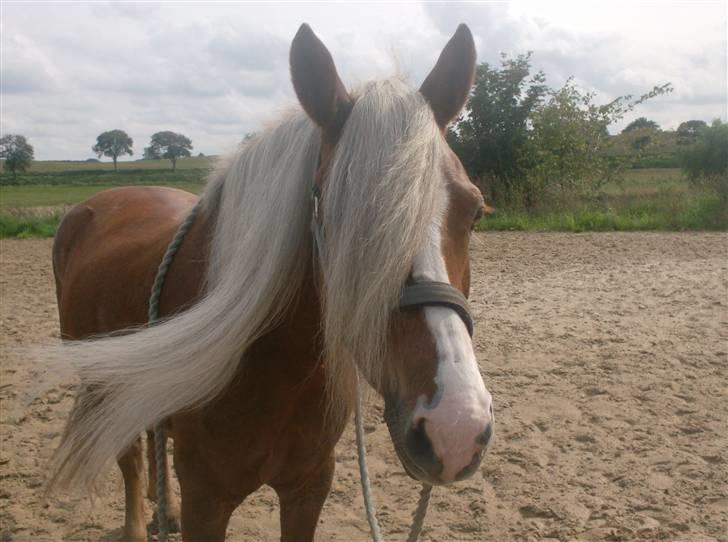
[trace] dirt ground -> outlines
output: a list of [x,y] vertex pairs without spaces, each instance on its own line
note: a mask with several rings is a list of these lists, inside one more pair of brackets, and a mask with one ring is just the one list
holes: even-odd
[[[728,235],[720,233],[558,234],[479,234],[473,246],[473,307],[476,317],[475,346],[486,383],[494,397],[497,437],[479,471],[467,482],[434,490],[423,541],[484,541],[537,540],[564,541],[633,540],[728,541]],[[58,335],[48,240],[2,241],[0,400],[0,541],[117,540],[123,520],[123,491],[117,471],[108,475],[104,492],[95,502],[71,494],[42,499],[44,464],[58,438],[73,399],[69,383],[53,388],[17,417],[18,401],[34,384],[34,365],[9,353],[11,347]],[[419,487],[403,474],[381,416],[381,405],[374,401],[366,410],[370,469],[383,530],[388,540],[404,540]],[[348,429],[339,445],[336,481],[321,518],[317,540],[366,541],[368,534],[358,482],[353,431]],[[255,494],[234,513],[227,540],[278,541],[277,498],[271,490]]]

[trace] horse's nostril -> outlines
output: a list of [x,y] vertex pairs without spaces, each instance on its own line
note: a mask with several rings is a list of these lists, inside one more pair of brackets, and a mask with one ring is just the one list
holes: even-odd
[[485,430],[476,437],[476,443],[484,447],[487,447],[492,437],[493,433],[493,423],[491,422],[486,426]]
[[422,418],[407,432],[406,443],[412,458],[419,462],[428,462],[433,460],[435,456],[432,443],[426,432],[425,424],[426,420]]
[[426,419],[422,418],[407,431],[406,440],[406,444],[409,456],[419,467],[432,476],[437,477],[442,470],[442,463],[436,454],[431,440],[427,433],[426,426]]

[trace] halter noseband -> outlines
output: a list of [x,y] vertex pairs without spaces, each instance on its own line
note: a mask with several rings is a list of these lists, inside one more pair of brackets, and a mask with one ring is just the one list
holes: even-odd
[[[472,337],[474,328],[472,314],[467,300],[460,290],[445,282],[437,281],[422,280],[412,282],[404,286],[400,295],[399,310],[410,310],[427,306],[439,306],[453,309],[464,323],[470,336]],[[320,259],[324,239],[322,227],[320,220],[320,204],[321,192],[319,187],[315,181],[312,187],[312,196],[313,210],[311,227],[314,244]]]

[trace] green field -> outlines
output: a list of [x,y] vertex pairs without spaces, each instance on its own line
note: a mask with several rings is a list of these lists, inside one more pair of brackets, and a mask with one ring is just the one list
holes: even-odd
[[[114,171],[113,162],[109,161],[105,162],[85,161],[34,161],[29,170],[29,174],[46,173],[53,173],[73,171],[87,171],[91,170]],[[171,170],[171,162],[168,160],[140,160],[136,161],[117,161],[118,171],[143,169],[164,170]],[[176,170],[197,169],[208,169],[214,162],[216,157],[212,156],[208,157],[197,157],[181,158],[177,160]]]
[[[478,225],[481,230],[580,231],[645,230],[728,230],[728,216],[715,197],[691,190],[681,171],[675,168],[627,170],[620,182],[606,186],[599,195],[587,201],[557,201],[550,207],[529,213],[520,210],[498,209],[495,215],[486,218]],[[179,160],[178,171],[172,172],[167,161],[120,162],[117,173],[109,163],[65,162],[35,162],[32,170],[18,178],[23,184],[9,184],[8,175],[0,176],[0,237],[53,235],[65,209],[102,190],[125,185],[164,185],[196,193],[201,193],[212,163],[207,157]]]
[[176,171],[172,171],[169,160],[150,160],[131,162],[119,162],[117,172],[113,168],[113,164],[109,162],[35,161],[30,170],[20,175],[15,179],[6,174],[0,175],[0,237],[52,236],[66,209],[100,191],[121,186],[146,185],[158,185],[176,188],[199,194],[204,187],[205,180],[214,164],[214,158],[196,157],[178,160]]
[[715,195],[692,190],[680,169],[674,168],[628,169],[619,182],[605,186],[600,193],[587,201],[572,200],[554,202],[553,207],[529,213],[522,210],[498,209],[495,215],[482,219],[478,229],[501,231],[569,231],[573,232],[594,231],[643,231],[658,230],[671,231],[694,230],[728,230],[728,213]]

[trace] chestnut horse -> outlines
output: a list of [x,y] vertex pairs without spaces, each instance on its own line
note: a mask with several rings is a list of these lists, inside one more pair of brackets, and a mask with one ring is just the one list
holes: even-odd
[[[185,541],[223,541],[231,512],[264,483],[279,494],[282,541],[311,541],[334,475],[334,448],[348,419],[357,390],[357,370],[385,400],[385,418],[398,456],[409,475],[428,484],[448,484],[471,475],[478,467],[493,430],[491,399],[481,376],[463,315],[445,305],[399,310],[400,295],[407,284],[436,280],[469,295],[469,243],[472,227],[482,214],[484,200],[445,141],[444,130],[465,104],[474,77],[475,51],[471,32],[461,24],[418,92],[397,79],[367,83],[351,94],[340,81],[330,53],[306,24],[302,25],[292,43],[290,57],[292,80],[300,105],[221,163],[211,176],[196,217],[167,274],[160,301],[162,322],[145,327],[150,289],[166,247],[197,198],[169,188],[138,187],[113,189],[94,196],[70,210],[57,232],[53,254],[63,345],[47,349],[48,362],[69,363],[78,369],[83,385],[52,463],[52,485],[78,483],[90,487],[109,463],[118,458],[126,490],[125,538],[129,541],[146,540],[141,432],[163,419],[174,442],[174,465],[181,489],[181,509],[170,491],[168,519],[179,524]],[[313,243],[312,218],[322,231],[319,244]],[[317,192],[315,215],[311,195]]]

